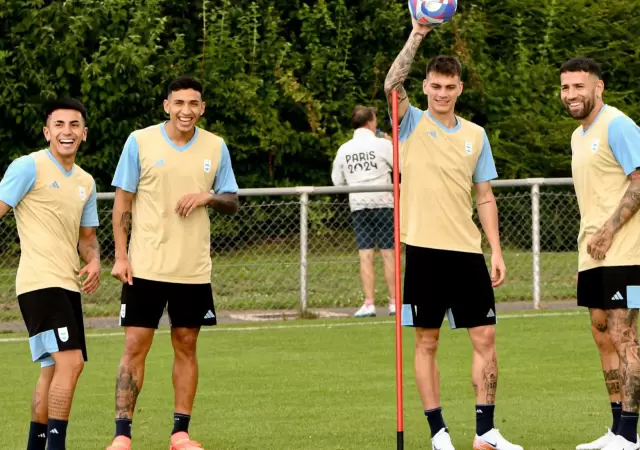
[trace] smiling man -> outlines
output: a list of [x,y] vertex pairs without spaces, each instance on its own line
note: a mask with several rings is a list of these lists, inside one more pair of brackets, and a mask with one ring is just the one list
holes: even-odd
[[[399,103],[400,169],[402,173],[401,207],[401,239],[406,245],[406,260],[402,317],[403,325],[416,328],[415,375],[425,414],[429,423],[433,450],[450,450],[454,448],[442,415],[436,354],[439,340],[439,332],[444,316],[448,315],[450,328],[467,328],[474,349],[472,371],[472,379],[476,396],[476,432],[473,449],[523,450],[520,446],[509,443],[494,427],[494,413],[498,372],[495,342],[496,309],[493,288],[503,283],[505,271],[498,230],[498,212],[490,181],[497,176],[489,142],[483,128],[455,115],[455,104],[463,89],[461,63],[453,56],[437,56],[428,62],[423,88],[429,107],[423,111],[411,105],[403,85],[419,45],[431,29],[413,21],[413,29],[405,46],[390,69],[385,82],[385,91],[390,105],[392,92],[397,90]],[[474,222],[472,193],[474,189],[479,218],[491,248],[491,276],[487,269],[481,247],[481,234]]]
[[[171,336],[174,352],[173,379],[175,394],[174,424],[171,434],[170,450],[201,449],[200,445],[189,438],[188,429],[198,381],[198,365],[196,355],[196,343],[201,326],[217,324],[211,285],[210,224],[207,207],[224,214],[235,214],[238,209],[237,185],[231,164],[229,152],[223,139],[195,126],[205,110],[201,84],[192,77],[181,77],[170,83],[164,107],[170,121],[133,132],[125,144],[113,181],[116,191],[113,213],[113,230],[117,257],[111,274],[123,283],[120,321],[125,330],[125,347],[118,372],[116,388],[116,435],[109,449],[116,450],[130,449],[132,420],[138,395],[142,389],[146,356],[151,346],[154,334],[166,305],[171,323]],[[131,239],[127,250],[129,230]]]
[[607,434],[593,442],[577,446],[578,450],[604,449],[609,450],[634,450],[640,448],[637,430],[640,401],[640,346],[638,342],[638,309],[640,305],[640,215],[635,214],[640,208],[640,128],[628,117],[616,108],[603,103],[604,82],[599,64],[587,58],[573,58],[562,65],[560,72],[562,101],[570,116],[581,123],[571,137],[573,179],[581,216],[578,244],[579,253],[577,298],[578,305],[589,308],[594,339],[599,350],[604,376],[612,407],[613,425]]
[[[96,186],[92,177],[74,163],[80,145],[87,137],[85,107],[77,100],[65,98],[48,104],[46,110],[46,124],[43,131],[50,148],[20,157],[12,162],[0,183],[0,217],[5,215],[13,207],[19,233],[21,254],[16,280],[16,289],[19,305],[29,336],[29,341],[33,362],[40,362],[41,371],[33,396],[28,450],[43,450],[47,442],[50,450],[65,449],[67,427],[75,388],[87,357],[80,292],[93,293],[98,288],[100,273],[100,256],[96,233],[98,223]],[[78,252],[87,265],[81,269]]]

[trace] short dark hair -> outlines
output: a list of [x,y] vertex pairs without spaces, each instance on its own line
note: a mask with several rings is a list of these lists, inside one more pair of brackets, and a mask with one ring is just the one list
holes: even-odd
[[432,72],[443,75],[455,76],[462,77],[462,66],[460,62],[456,57],[448,55],[439,55],[429,60],[427,64],[426,73],[427,77]]
[[600,66],[597,62],[592,59],[584,57],[576,57],[570,59],[563,64],[560,69],[560,73],[571,72],[586,72],[590,74],[595,75],[598,79],[602,79],[602,70]]
[[368,107],[359,105],[354,108],[351,121],[352,123],[352,128],[357,129],[363,127],[367,123],[375,119],[377,111],[375,107]]
[[180,76],[175,79],[169,84],[168,89],[167,96],[173,92],[181,90],[192,89],[202,94],[203,90],[202,84],[195,78],[191,76]]
[[80,112],[84,120],[86,120],[87,114],[85,106],[79,100],[69,97],[62,97],[57,99],[45,102],[45,121],[47,121],[53,112],[63,109],[70,110],[74,110]]

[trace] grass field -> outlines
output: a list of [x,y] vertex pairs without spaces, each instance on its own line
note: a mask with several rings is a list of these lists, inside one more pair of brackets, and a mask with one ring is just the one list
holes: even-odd
[[[239,251],[213,256],[213,274],[212,281],[216,299],[216,307],[220,310],[283,309],[299,307],[300,293],[300,258],[295,242],[281,242],[270,245],[262,245]],[[310,248],[308,263],[308,305],[312,308],[358,306],[362,301],[357,250],[349,251],[319,246]],[[541,253],[541,297],[546,301],[575,298],[575,283],[573,279],[578,256],[572,252],[558,253]],[[532,254],[528,252],[505,251],[504,255],[508,273],[507,283],[495,291],[497,301],[532,301]],[[117,316],[120,306],[120,284],[109,275],[112,265],[110,259],[104,259],[102,285],[98,293],[83,298],[86,317]],[[4,268],[0,270],[0,321],[22,320],[14,295],[15,265],[7,260]],[[384,303],[387,296],[381,260],[376,257],[376,283],[377,301]]]
[[[395,449],[395,402],[394,329],[392,320],[334,321],[301,320],[261,326],[220,326],[202,334],[199,344],[200,386],[191,427],[193,437],[203,443],[205,449]],[[497,425],[505,436],[531,450],[565,450],[601,435],[610,424],[610,409],[587,316],[582,312],[502,316],[498,330],[500,377],[498,390]],[[118,331],[88,337],[89,361],[80,381],[69,430],[69,450],[105,449],[113,434],[114,380],[124,339]],[[172,423],[171,350],[166,329],[161,330],[148,357],[146,379],[134,421],[134,450],[153,450],[165,448]],[[469,375],[471,348],[465,331],[442,330],[440,361],[443,412],[458,449],[470,449],[474,431],[474,402]],[[0,389],[3,450],[25,449],[31,390],[37,378],[38,366],[29,362],[29,347],[25,340],[6,342],[22,335],[3,334],[0,343],[0,356],[5,363]],[[409,329],[404,332],[405,408],[406,449],[428,449],[428,430],[412,376],[413,333]]]

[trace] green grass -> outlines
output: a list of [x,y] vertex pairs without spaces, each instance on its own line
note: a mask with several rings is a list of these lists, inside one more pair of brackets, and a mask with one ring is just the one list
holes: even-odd
[[[300,295],[300,271],[299,252],[294,241],[262,245],[221,255],[214,253],[212,282],[216,300],[218,310],[250,310],[298,308]],[[358,306],[362,301],[358,255],[356,250],[350,251],[325,247],[312,240],[308,260],[308,305],[313,308]],[[546,301],[575,298],[574,268],[577,263],[577,256],[574,252],[541,254],[542,299]],[[506,251],[504,255],[508,275],[506,284],[495,291],[497,302],[523,300],[532,301],[532,253],[526,252]],[[120,284],[109,275],[113,262],[105,259],[101,286],[98,293],[84,298],[85,312],[86,317],[118,316],[120,305]],[[22,320],[14,294],[15,267],[5,267],[0,272],[0,321]],[[379,302],[383,302],[387,296],[381,259],[377,255],[375,264],[376,276],[376,294]]]
[[[395,401],[394,328],[391,321],[376,319],[369,321],[295,321],[261,327],[223,326],[201,334],[199,345],[200,383],[191,427],[192,435],[208,449],[395,449]],[[529,315],[525,318],[502,318],[497,331],[500,372],[496,423],[505,436],[531,450],[565,450],[600,436],[610,424],[610,411],[596,349],[591,337],[588,317],[583,312],[578,315]],[[114,337],[88,337],[89,360],[80,380],[69,428],[69,449],[104,449],[113,436],[114,381],[124,339],[117,331]],[[472,351],[465,331],[443,329],[439,360],[444,414],[457,448],[470,448],[474,431],[474,397],[469,376]],[[133,430],[135,450],[166,448],[172,421],[171,349],[168,335],[158,335],[148,357],[145,385],[137,406]],[[29,361],[27,342],[0,342],[0,355],[6,364],[0,388],[3,449],[25,449],[31,392],[37,378],[38,366]],[[412,376],[413,333],[407,329],[404,334],[405,437],[407,450],[428,448],[428,430]]]

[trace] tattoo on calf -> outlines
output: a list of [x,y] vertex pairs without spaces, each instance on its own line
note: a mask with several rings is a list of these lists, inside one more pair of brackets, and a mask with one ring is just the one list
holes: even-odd
[[609,333],[618,353],[620,360],[620,390],[622,398],[623,410],[630,412],[638,412],[640,408],[640,346],[638,340],[637,331],[638,309],[615,309],[607,311],[607,320],[609,327]]
[[122,418],[126,419],[132,417],[139,392],[138,380],[134,378],[132,371],[126,367],[121,367],[119,371],[116,383],[116,418],[120,419]]
[[48,402],[48,414],[49,418],[52,418],[65,420],[68,418],[71,407],[71,403],[73,395],[73,391],[68,389],[63,388],[57,385],[50,387]]
[[497,359],[495,354],[492,359],[486,363],[482,370],[482,376],[484,387],[485,392],[486,390],[486,404],[495,404],[497,386],[498,376],[498,372]]
[[618,394],[620,393],[621,383],[621,374],[619,369],[615,369],[611,370],[604,370],[603,372],[607,388],[609,395]]

